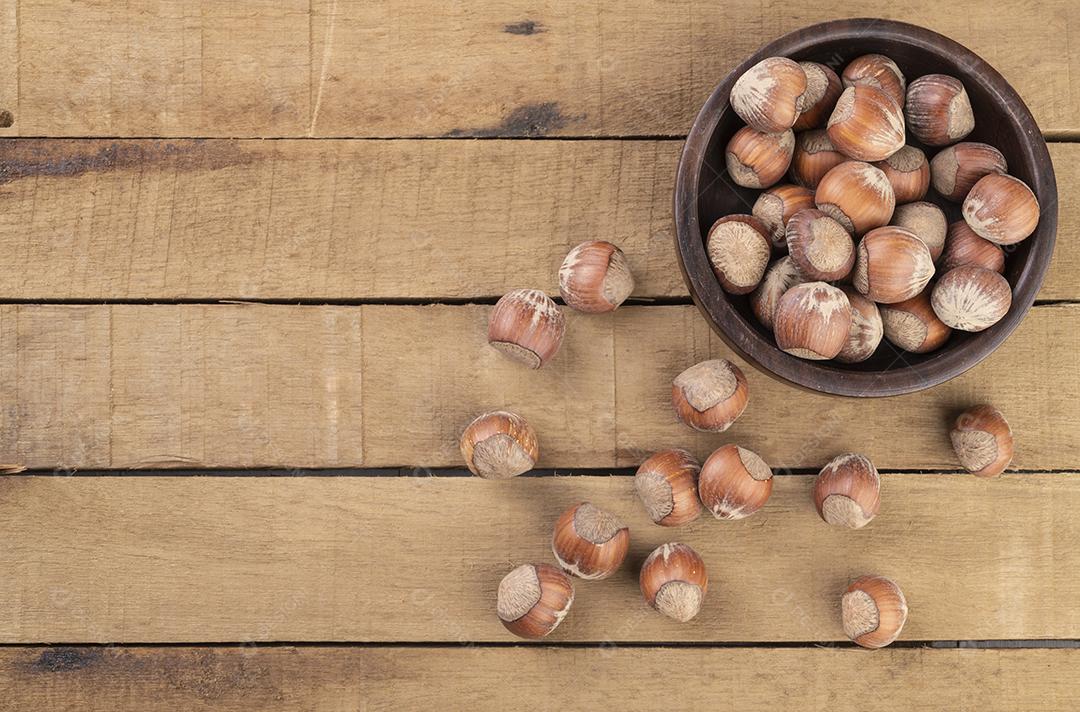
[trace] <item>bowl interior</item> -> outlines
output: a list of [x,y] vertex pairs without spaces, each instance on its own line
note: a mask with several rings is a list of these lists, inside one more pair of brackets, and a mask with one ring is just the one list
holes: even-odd
[[[1014,329],[1034,300],[1052,252],[1056,223],[1056,188],[1046,145],[1025,105],[1002,77],[974,54],[943,36],[909,25],[878,20],[855,20],[827,23],[792,33],[763,48],[726,78],[702,110],[685,147],[675,196],[680,259],[694,299],[733,349],[781,379],[819,391],[856,396],[892,395],[927,388],[965,371],[987,355]],[[704,246],[709,227],[720,217],[734,213],[749,213],[760,191],[742,188],[730,181],[725,168],[724,151],[729,138],[744,124],[728,105],[728,95],[736,77],[763,57],[778,55],[824,63],[839,73],[849,60],[866,53],[882,53],[895,60],[909,81],[928,73],[947,73],[963,81],[976,116],[976,129],[964,140],[986,142],[1001,151],[1009,164],[1009,172],[1033,188],[1043,209],[1037,233],[1015,246],[1007,247],[1006,276],[1014,291],[1013,307],[1002,321],[980,334],[955,332],[943,349],[922,356],[897,349],[885,340],[872,358],[859,364],[803,361],[777,349],[771,333],[755,320],[746,297],[725,294],[709,267]],[[959,205],[943,199],[932,190],[926,199],[942,206],[950,223],[961,218]],[[932,157],[937,150],[910,141]]]

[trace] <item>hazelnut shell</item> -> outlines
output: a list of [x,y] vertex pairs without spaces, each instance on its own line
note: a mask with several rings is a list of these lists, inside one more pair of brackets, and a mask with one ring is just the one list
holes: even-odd
[[699,476],[699,496],[703,505],[718,519],[733,520],[745,518],[757,512],[769,498],[773,484],[773,474],[771,469],[756,453],[729,443],[714,451],[702,466]]
[[880,477],[876,468],[868,458],[854,453],[845,453],[833,459],[819,473],[814,483],[813,496],[818,513],[825,522],[836,526],[857,529],[864,527],[878,514],[880,507]]
[[690,453],[681,449],[671,449],[658,452],[649,457],[637,470],[634,481],[635,489],[651,520],[656,524],[667,527],[681,526],[697,519],[701,513],[701,507],[697,492],[697,482],[700,465]]
[[640,570],[639,583],[642,594],[647,604],[663,614],[680,622],[688,622],[698,614],[708,587],[708,578],[704,562],[698,553],[688,546],[680,543],[667,543],[654,550],[645,560]]
[[884,647],[894,642],[899,635],[907,619],[908,609],[904,595],[896,583],[882,576],[863,576],[850,584],[841,600],[842,622],[845,633],[850,639],[862,647],[874,649]]
[[999,410],[989,405],[980,405],[969,409],[958,417],[950,433],[952,444],[962,466],[968,471],[980,477],[997,477],[1010,465],[1014,451],[1014,440],[1010,426]]
[[590,241],[579,244],[570,250],[558,272],[560,291],[565,303],[575,310],[588,313],[601,313],[613,311],[629,297],[634,287],[634,280],[624,253],[614,244],[603,241]]
[[705,432],[721,432],[727,430],[744,411],[748,400],[748,386],[741,369],[727,359],[714,359],[697,363],[680,373],[673,381],[672,394],[673,407],[679,420],[694,429]]
[[504,411],[494,411],[479,416],[466,427],[460,439],[460,450],[468,468],[473,474],[486,479],[505,479],[522,474],[533,468],[539,457],[538,441],[535,432],[525,419],[515,413]]
[[556,567],[542,564],[527,564],[517,567],[504,577],[500,583],[497,595],[497,615],[507,630],[520,637],[530,639],[542,638],[551,633],[564,619],[574,601],[574,589],[570,578]]
[[560,567],[566,572],[583,579],[594,580],[607,578],[621,566],[628,552],[630,539],[629,530],[617,517],[586,502],[568,508],[555,524],[552,542],[552,551]]

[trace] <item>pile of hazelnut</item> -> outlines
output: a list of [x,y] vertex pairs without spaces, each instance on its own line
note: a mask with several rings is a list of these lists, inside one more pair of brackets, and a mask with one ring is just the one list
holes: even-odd
[[[896,63],[881,54],[870,54],[853,59],[839,75],[823,64],[772,56],[754,65],[734,83],[729,99],[734,112],[748,124],[737,131],[726,146],[727,173],[735,184],[762,191],[748,214],[727,215],[711,226],[705,247],[721,288],[732,295],[748,294],[752,311],[783,351],[801,358],[856,363],[872,357],[883,337],[901,350],[924,354],[942,347],[953,330],[977,332],[996,324],[1010,309],[1013,291],[1004,277],[1005,248],[1031,236],[1039,221],[1039,203],[1027,184],[1007,174],[1006,158],[990,144],[961,141],[975,128],[975,117],[964,85],[955,77],[931,73],[908,83]],[[962,219],[949,224],[945,210],[926,199],[931,186],[942,200],[961,204]],[[928,160],[927,149],[941,149]]]
[[[630,547],[630,530],[617,515],[585,501],[567,508],[554,524],[551,545],[554,563],[528,563],[515,567],[499,582],[495,614],[511,633],[528,639],[542,638],[552,632],[570,612],[575,593],[572,577],[587,580],[607,579],[623,565]],[[649,518],[661,527],[678,527],[696,520],[704,507],[721,521],[749,517],[766,505],[773,488],[773,470],[758,454],[734,444],[724,444],[700,464],[684,449],[670,449],[655,453],[640,465],[634,479],[635,491]],[[741,370],[728,360],[714,358],[684,369],[672,382],[671,397],[675,418],[693,429],[713,433],[725,432],[745,411],[750,396],[747,381]],[[566,328],[558,305],[539,290],[516,290],[501,298],[489,318],[489,343],[500,352],[532,368],[538,368],[555,356]],[[482,414],[466,427],[460,439],[461,453],[470,472],[487,479],[508,479],[528,472],[539,459],[538,435],[523,417],[505,410]],[[687,544],[671,541],[656,548],[645,560],[638,575],[641,593],[648,606],[677,621],[688,622],[698,614],[710,583],[702,557]],[[874,464],[864,455],[845,453],[833,459],[817,474],[812,501],[821,519],[834,526],[859,529],[870,523],[880,511],[880,477]],[[560,286],[566,304],[583,311],[602,312],[615,310],[632,291],[633,280],[621,251],[611,243],[589,242],[572,249],[560,271]],[[896,640],[907,618],[908,606],[899,585],[881,575],[857,577],[840,596],[841,621],[846,635],[861,647],[880,648]],[[990,406],[976,406],[958,417],[950,435],[962,467],[979,476],[992,477],[1004,471],[1014,455],[1011,429],[1000,412]]]

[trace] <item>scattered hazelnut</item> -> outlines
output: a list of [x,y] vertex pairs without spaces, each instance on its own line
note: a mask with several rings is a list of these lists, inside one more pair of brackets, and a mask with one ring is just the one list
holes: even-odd
[[572,506],[560,517],[555,526],[552,541],[552,551],[559,566],[566,572],[583,579],[594,580],[607,578],[619,568],[627,555],[629,547],[629,529],[615,516],[586,502]]
[[858,454],[846,453],[833,459],[819,473],[814,484],[813,497],[818,513],[824,521],[832,525],[854,529],[860,529],[870,522],[878,513],[880,506],[880,477],[876,468],[868,458]]
[[779,300],[788,289],[804,280],[794,262],[790,256],[784,256],[773,263],[767,270],[762,281],[749,298],[751,308],[758,320],[769,330],[773,330],[774,313]]
[[852,310],[846,295],[840,289],[819,281],[800,284],[789,289],[780,299],[774,317],[774,332],[777,344],[782,351],[797,357],[812,360],[826,360],[836,357],[846,344],[851,330]]
[[560,291],[566,304],[576,310],[589,313],[602,313],[614,310],[630,296],[634,287],[634,280],[624,253],[614,244],[603,241],[589,241],[579,244],[570,250],[559,270]]
[[738,367],[726,359],[715,359],[701,362],[684,370],[673,380],[672,401],[676,416],[680,421],[696,430],[707,432],[723,432],[744,412],[748,399],[748,386],[744,375]]
[[756,189],[767,188],[780,180],[789,167],[794,149],[794,134],[789,130],[778,133],[762,133],[748,126],[740,129],[735,133],[727,145],[725,155],[727,170],[733,181],[739,186]]
[[783,57],[771,57],[762,60],[746,71],[734,84],[730,93],[730,103],[736,114],[755,130],[767,133],[777,133],[791,128],[803,107],[803,96],[807,89],[807,77],[802,67],[793,60]]
[[1014,451],[1014,441],[1010,426],[1000,411],[989,405],[980,405],[969,409],[958,417],[950,434],[953,447],[963,468],[979,477],[997,477],[1010,465]]
[[472,421],[465,429],[460,439],[460,449],[467,466],[471,472],[485,479],[505,479],[519,475],[532,469],[539,457],[538,441],[534,431],[524,418],[512,412],[496,411],[483,414]]
[[757,453],[728,443],[714,451],[704,463],[700,472],[698,488],[701,502],[717,519],[734,520],[745,518],[757,512],[767,501],[772,491],[772,470]]
[[840,79],[833,70],[826,65],[814,62],[799,62],[807,78],[807,87],[802,99],[803,108],[791,129],[797,132],[820,127],[826,121],[843,89]]
[[641,568],[639,582],[644,599],[649,605],[661,613],[680,622],[687,622],[698,614],[708,586],[708,577],[703,560],[691,547],[680,543],[667,543],[654,550],[646,559]]
[[935,190],[949,201],[962,202],[976,182],[986,175],[993,173],[1006,173],[1008,169],[1006,159],[997,149],[984,143],[972,142],[963,142],[943,149],[934,156],[930,163],[931,171],[931,182]]
[[767,267],[772,248],[766,227],[756,218],[750,215],[737,214],[723,217],[716,221],[709,231],[706,243],[706,251],[714,273],[725,291],[734,294],[745,294],[751,292],[760,281]]
[[847,341],[835,358],[842,363],[857,363],[869,359],[877,350],[883,335],[883,325],[878,306],[851,287],[843,287],[842,290],[848,298],[852,312],[852,318]]
[[903,114],[899,106],[882,91],[867,85],[856,85],[843,90],[827,123],[827,133],[833,144],[839,151],[854,159],[871,162],[884,160],[905,145],[905,127]]
[[498,300],[490,315],[488,331],[488,340],[491,345],[508,357],[533,369],[539,368],[555,356],[561,345],[565,331],[565,319],[555,302],[540,290],[530,289],[520,289],[509,292]]
[[863,576],[851,583],[841,601],[843,627],[846,635],[854,642],[862,647],[874,649],[884,647],[894,642],[899,635],[907,619],[908,609],[904,595],[896,583],[882,576]]
[[550,564],[525,564],[514,569],[501,580],[497,594],[497,615],[507,629],[519,637],[531,639],[543,638],[558,626],[569,611],[574,599],[573,585],[569,577]]
[[912,353],[927,353],[937,350],[948,340],[952,330],[938,318],[931,305],[930,289],[925,289],[917,295],[901,302],[881,305],[880,310],[886,339],[899,348]]
[[930,74],[917,78],[908,86],[905,112],[908,129],[923,143],[930,146],[943,146],[954,143],[969,135],[975,126],[974,114],[964,86],[958,79],[944,74]]
[[955,329],[971,332],[982,331],[996,323],[1007,314],[1011,306],[1012,296],[1010,285],[1001,274],[983,268],[969,265],[955,268],[945,273],[933,288],[931,302],[933,309],[942,322]]
[[970,265],[981,267],[1000,273],[1004,272],[1005,253],[1001,247],[977,235],[964,220],[953,222],[949,227],[941,260],[941,271],[946,272],[956,267]]
[[876,227],[886,225],[892,217],[895,206],[895,196],[891,185],[882,171],[867,163],[855,161],[848,161],[830,170],[819,182],[815,195],[817,208],[836,220],[855,236],[859,236]]
[[947,232],[947,221],[944,211],[935,204],[928,202],[915,202],[897,206],[890,224],[909,230],[926,244],[934,261],[938,259],[942,253]]
[[964,219],[979,236],[1000,245],[1010,245],[1022,241],[1034,231],[1039,221],[1040,209],[1036,196],[1024,182],[1009,175],[991,173],[980,179],[972,188],[963,202],[962,211]]
[[820,181],[829,170],[851,159],[835,149],[825,130],[810,130],[796,134],[796,142],[790,166],[792,180],[799,185],[812,189],[816,188]]
[[653,454],[637,469],[634,482],[637,493],[653,522],[665,527],[677,527],[695,520],[700,516],[701,507],[697,492],[697,481],[700,465],[690,453],[681,449],[670,449]]
[[842,279],[848,275],[855,261],[855,247],[851,236],[841,224],[821,211],[813,208],[807,208],[794,214],[787,223],[786,240],[789,253],[799,272],[805,279],[817,281],[833,281]]
[[785,227],[792,216],[800,210],[814,207],[813,191],[797,185],[784,184],[775,186],[761,193],[752,208],[752,213],[766,228],[774,250],[781,251],[786,250]]
[[874,163],[875,167],[883,171],[894,191],[895,200],[898,205],[922,200],[928,191],[930,183],[930,165],[924,153],[917,148],[905,145],[895,153],[881,161]]
[[842,72],[842,82],[844,87],[850,87],[859,84],[869,85],[883,91],[900,107],[904,106],[906,81],[904,76],[895,62],[886,56],[878,54],[869,54],[858,57],[850,62]]
[[903,228],[889,226],[875,229],[866,234],[860,242],[853,274],[853,284],[860,293],[878,303],[895,303],[913,297],[923,290],[934,274],[933,260],[926,244],[910,231]]

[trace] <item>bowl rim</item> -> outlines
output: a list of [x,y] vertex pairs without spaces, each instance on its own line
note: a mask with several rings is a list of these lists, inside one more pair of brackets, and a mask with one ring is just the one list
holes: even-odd
[[[685,141],[678,163],[674,196],[675,240],[679,265],[695,305],[722,339],[738,356],[776,379],[812,391],[851,397],[881,397],[910,393],[931,388],[966,372],[991,354],[1016,329],[1036,299],[1052,257],[1057,231],[1058,201],[1056,180],[1046,141],[1026,104],[1000,73],[978,55],[952,39],[928,29],[907,23],[873,18],[826,21],[790,32],[764,45],[724,77],[700,110]],[[708,263],[698,217],[699,179],[705,151],[724,113],[729,109],[728,98],[735,79],[760,60],[771,55],[792,56],[814,49],[818,44],[873,35],[938,55],[947,54],[981,78],[981,85],[1001,104],[1002,110],[1030,139],[1017,145],[1024,162],[1036,166],[1030,187],[1039,198],[1041,212],[1039,225],[1013,292],[1013,303],[1007,315],[992,327],[976,334],[961,348],[945,349],[922,363],[883,371],[846,370],[829,361],[809,361],[786,354],[742,316],[719,287]]]

